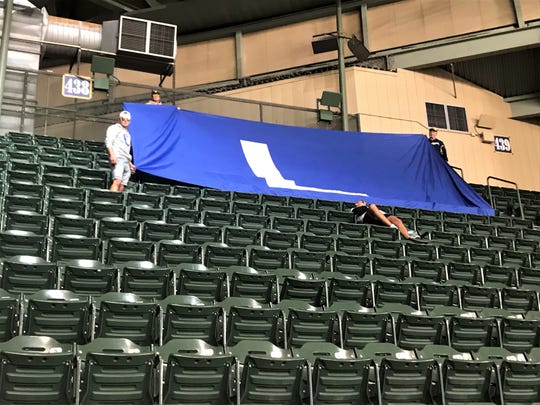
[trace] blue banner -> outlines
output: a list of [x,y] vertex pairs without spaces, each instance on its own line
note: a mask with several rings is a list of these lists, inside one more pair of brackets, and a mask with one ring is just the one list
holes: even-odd
[[138,169],[157,176],[207,187],[228,190],[344,201],[356,201],[361,199],[380,204],[406,207],[489,215],[495,212],[435,151],[424,135],[346,132],[295,127],[263,123],[181,110],[171,106],[125,103],[125,108],[133,114],[130,129],[133,140],[134,161]]

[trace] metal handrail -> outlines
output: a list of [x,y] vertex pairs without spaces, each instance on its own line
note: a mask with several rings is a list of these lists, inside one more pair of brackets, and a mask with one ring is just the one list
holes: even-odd
[[507,180],[493,176],[488,176],[487,178],[488,194],[490,202],[490,203],[493,207],[493,197],[491,191],[490,179],[497,180],[505,183],[512,184],[514,185],[517,193],[518,203],[520,211],[521,217],[521,219],[525,219],[525,217],[523,207],[521,200],[519,189],[517,183],[512,181]]
[[461,178],[464,178],[464,173],[462,168],[455,166],[449,166],[456,171],[459,171],[459,174]]

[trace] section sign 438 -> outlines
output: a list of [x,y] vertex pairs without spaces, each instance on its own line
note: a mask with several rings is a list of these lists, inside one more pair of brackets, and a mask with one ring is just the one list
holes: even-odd
[[67,97],[85,99],[92,99],[92,81],[90,77],[68,74],[64,74],[62,78],[62,96]]

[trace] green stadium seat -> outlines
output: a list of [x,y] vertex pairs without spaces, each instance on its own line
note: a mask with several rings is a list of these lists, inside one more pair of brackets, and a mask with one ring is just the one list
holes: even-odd
[[48,262],[40,257],[24,255],[16,255],[3,260],[2,277],[0,281],[0,288],[10,293],[33,293],[43,289],[52,289],[56,287],[58,275],[58,269],[55,263]]
[[171,194],[186,197],[194,197],[196,198],[200,197],[201,193],[201,189],[198,187],[183,186],[177,185],[172,187]]
[[170,207],[165,209],[165,221],[170,224],[184,225],[185,224],[198,222],[199,218],[199,211],[192,209],[188,209],[176,207]]
[[536,403],[540,401],[540,362],[506,360],[500,365],[501,373],[501,390],[504,403]]
[[4,199],[3,210],[5,213],[20,210],[32,211],[38,213],[44,213],[44,208],[43,199],[39,197],[33,197],[21,195],[6,195],[2,198]]
[[232,404],[233,393],[229,382],[231,373],[235,365],[234,356],[225,354],[222,348],[210,345],[199,339],[176,339],[169,342],[159,348],[159,354],[165,366],[165,371],[163,382],[162,404],[183,404],[203,402],[209,404]]
[[242,247],[232,247],[220,242],[206,242],[201,245],[202,262],[205,266],[221,269],[231,266],[240,266],[245,264],[245,249]]
[[126,220],[121,217],[116,217],[102,217],[98,222],[97,232],[97,236],[101,239],[105,241],[111,238],[116,238],[120,237],[127,238],[137,238],[139,233],[139,225],[136,221],[130,220]]
[[31,232],[37,235],[46,235],[48,231],[49,220],[48,216],[33,211],[18,210],[7,212],[5,215],[4,230],[17,230]]
[[369,379],[369,374],[372,363],[370,359],[357,359],[354,351],[342,349],[331,343],[321,342],[308,342],[300,348],[293,348],[294,357],[307,359],[308,363],[308,374],[312,382],[311,403],[315,404],[370,403],[368,391]]
[[192,210],[196,209],[197,201],[196,197],[186,197],[174,195],[164,195],[163,198],[163,202],[162,204],[164,209],[173,208],[180,208],[188,210]]
[[174,292],[174,274],[171,268],[154,265],[151,261],[129,261],[124,264],[120,283],[121,291],[135,294],[144,299],[155,299],[159,300],[163,299]]
[[229,297],[241,297],[254,299],[263,303],[269,303],[277,301],[277,279],[276,275],[267,273],[266,271],[259,271],[247,266],[231,266],[221,269],[228,274],[229,288]]
[[348,276],[342,273],[332,272],[330,276],[327,278],[328,294],[328,301],[329,305],[339,302],[355,302],[363,306],[369,306],[369,299],[371,292],[371,283],[368,281],[359,279],[353,276]]
[[198,209],[200,212],[205,211],[211,211],[223,213],[229,213],[231,208],[231,204],[229,200],[216,199],[212,198],[208,198],[200,197],[198,200]]
[[342,319],[343,341],[343,348],[348,349],[357,349],[362,350],[368,343],[380,343],[393,342],[393,335],[387,332],[392,331],[393,323],[391,314],[387,312],[367,312],[347,311],[343,311]]
[[[106,201],[92,201],[88,203],[87,217],[93,218],[97,220],[108,217],[114,217],[123,218],[124,216],[125,206],[121,203],[114,203]],[[120,194],[119,192],[115,194]]]
[[58,262],[63,262],[76,259],[97,260],[101,260],[102,248],[102,241],[98,238],[85,236],[74,234],[61,234],[53,236],[52,241],[51,260]]
[[67,290],[50,289],[48,290],[40,290],[35,293],[24,297],[26,302],[26,310],[24,314],[24,323],[22,331],[24,335],[41,336],[47,336],[56,339],[57,342],[72,344],[84,344],[88,342],[92,334],[90,329],[92,314],[89,297],[81,297],[72,292]]
[[326,299],[327,295],[326,291],[327,287],[325,279],[301,279],[293,277],[285,277],[280,287],[280,301],[285,300],[298,300],[306,302],[316,307],[328,306]]
[[63,273],[62,288],[81,295],[99,295],[114,291],[118,291],[118,268],[104,264],[96,260],[79,259],[75,259],[66,262],[63,267]]
[[234,191],[231,196],[231,200],[234,202],[246,202],[258,204],[260,203],[260,194]]
[[492,385],[491,383],[495,370],[495,366],[492,361],[488,361],[453,359],[446,359],[443,364],[442,372],[443,378],[443,398],[447,404],[452,403],[473,403],[477,404],[486,403],[493,403],[494,399],[491,390]]
[[267,217],[264,215],[258,215],[239,213],[237,216],[237,225],[247,229],[254,229],[258,230],[266,227],[267,223]]
[[154,208],[148,205],[134,204],[126,207],[126,213],[127,219],[139,222],[150,221],[150,220],[159,221],[164,218],[164,211],[160,208]]
[[96,230],[96,222],[91,218],[85,218],[79,215],[67,214],[63,214],[52,217],[51,232],[52,237],[65,234],[85,236],[86,237],[94,237]]
[[104,403],[119,403],[124,402],[144,404],[155,403],[157,390],[155,376],[157,371],[159,359],[150,348],[138,345],[125,338],[98,338],[85,345],[78,346],[77,351],[81,361],[80,405],[86,405]]
[[76,374],[76,363],[75,354],[70,344],[63,344],[50,337],[40,336],[16,336],[10,340],[0,344],[1,373],[2,377],[0,381],[0,402],[7,404],[40,403],[70,404],[75,402],[76,390],[73,383],[73,379]]
[[225,330],[224,337],[224,347],[229,348],[244,340],[260,340],[270,342],[278,346],[283,347],[284,343],[284,332],[283,330],[284,320],[282,311],[278,308],[270,308],[267,304],[262,304],[253,299],[249,298],[230,297],[221,302],[220,305],[223,311]]
[[202,188],[201,191],[201,197],[205,198],[218,200],[225,201],[230,201],[231,199],[232,194],[230,191],[208,188]]
[[304,231],[305,225],[305,220],[297,218],[292,218],[273,215],[269,217],[269,222],[268,226],[273,230],[289,234]]
[[298,236],[296,233],[286,232],[282,232],[277,230],[271,229],[261,229],[259,232],[259,236],[260,244],[270,249],[279,250],[285,250],[289,248],[293,248],[298,247]]
[[449,341],[452,347],[460,352],[475,351],[484,346],[493,346],[498,334],[497,330],[498,326],[495,318],[467,318],[459,316],[452,316],[449,322]]
[[198,244],[201,245],[206,242],[221,242],[222,237],[221,234],[221,227],[215,226],[207,226],[203,224],[199,223],[187,223],[181,226],[183,230],[182,235],[182,240],[186,243]]
[[195,296],[183,295],[171,295],[159,302],[163,315],[163,342],[175,341],[181,339],[200,339],[211,345],[216,346],[222,343],[222,325],[220,327],[221,307],[213,304],[206,303]]
[[420,310],[429,311],[438,306],[454,306],[459,307],[460,303],[458,286],[452,284],[431,282],[422,282],[418,285],[419,305]]
[[268,270],[282,268],[289,268],[289,253],[285,250],[277,250],[271,249],[265,246],[246,246],[246,254],[247,262],[245,264],[258,270]]
[[272,351],[272,357],[263,357],[258,354],[254,355],[247,355],[243,362],[243,371],[241,375],[239,394],[240,396],[240,403],[249,403],[256,404],[273,402],[282,403],[300,403],[301,393],[300,391],[301,387],[300,383],[302,374],[306,367],[306,363],[304,359],[294,359],[282,356],[276,351]]
[[137,239],[128,237],[112,237],[107,242],[104,256],[105,258],[105,262],[111,264],[124,263],[130,261],[154,261],[154,243],[150,241],[141,241]]
[[382,404],[399,403],[431,404],[434,402],[431,393],[431,388],[433,381],[433,374],[435,373],[436,363],[432,360],[399,359],[397,358],[387,357],[382,360],[380,368],[380,399]]
[[144,182],[143,184],[142,182],[140,189],[141,193],[148,194],[163,196],[167,195],[170,193],[171,189],[170,185],[157,183]]
[[200,214],[200,219],[202,224],[209,226],[217,227],[230,226],[236,225],[236,214],[232,213],[221,212],[208,210],[203,210]]
[[193,295],[209,302],[218,301],[222,301],[227,295],[227,275],[224,271],[220,271],[211,268],[207,268],[203,265],[196,268],[191,267],[187,265],[182,264],[178,266],[179,272],[177,282],[177,294],[182,295]]
[[157,303],[146,301],[142,298],[134,294],[130,293],[109,292],[94,298],[95,305],[98,309],[96,319],[96,323],[95,338],[126,338],[137,344],[144,346],[148,346],[161,343],[161,330],[159,322],[159,308]]
[[201,263],[201,258],[200,245],[193,243],[185,243],[180,240],[162,240],[156,243],[156,261],[158,265],[171,267],[183,263]]
[[367,256],[361,256],[351,255],[340,252],[330,252],[327,259],[330,263],[330,267],[331,271],[338,272],[344,274],[361,278],[371,274],[371,262]]
[[247,229],[237,226],[225,226],[221,228],[222,234],[223,242],[230,246],[241,247],[245,247],[248,245],[252,245],[257,244],[258,238],[258,231],[254,229]]
[[241,213],[245,214],[258,215],[262,215],[263,211],[263,206],[257,202],[250,202],[233,200],[231,206],[231,212],[235,214],[239,214]]
[[145,220],[142,225],[141,234],[141,240],[145,241],[149,241],[156,242],[163,240],[175,240],[180,238],[182,230],[179,224],[168,223],[162,220]]
[[326,257],[327,257],[326,251],[322,251],[318,252],[314,251],[310,251],[306,249],[300,249],[290,248],[286,250],[288,250],[290,259],[290,268],[298,270],[302,272],[306,272],[321,273],[327,269]]
[[446,324],[444,316],[435,317],[431,316],[419,315],[401,314],[397,317],[396,326],[396,344],[401,348],[409,350],[416,349],[421,350],[427,345],[439,345],[445,343],[446,335]]

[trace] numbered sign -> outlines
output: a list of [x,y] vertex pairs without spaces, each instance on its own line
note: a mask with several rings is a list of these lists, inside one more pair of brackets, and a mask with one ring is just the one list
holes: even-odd
[[92,82],[90,77],[87,77],[69,74],[64,74],[62,81],[62,96],[67,97],[85,99],[92,99],[92,88],[91,84]]
[[511,149],[510,140],[508,137],[494,136],[494,147],[496,152],[502,152],[511,153]]

